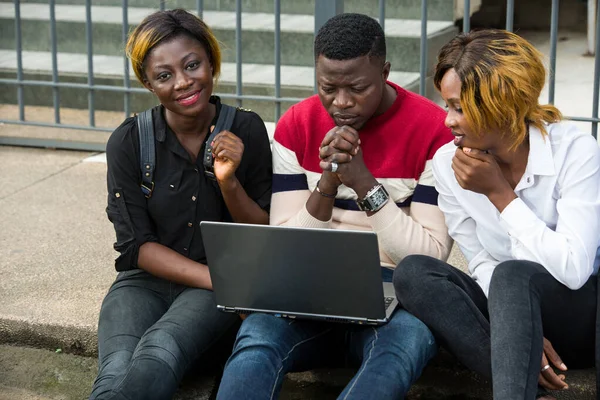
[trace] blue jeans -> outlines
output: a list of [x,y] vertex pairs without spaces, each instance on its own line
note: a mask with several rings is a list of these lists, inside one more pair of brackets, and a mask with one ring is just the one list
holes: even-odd
[[238,315],[223,313],[217,310],[212,291],[178,285],[151,275],[142,270],[134,270],[120,273],[104,299],[100,314],[98,330],[99,372],[94,384],[90,399],[94,400],[105,399],[131,400],[136,399],[159,400],[172,398],[185,372],[197,362],[207,351],[239,324]]
[[359,367],[358,371],[340,395],[339,399],[402,399],[428,362],[437,353],[437,346],[431,333],[425,325],[406,311],[398,309],[387,324],[377,327],[340,324],[303,320],[290,320],[263,314],[252,314],[244,322],[238,333],[234,350],[226,365],[217,398],[222,399],[278,399],[284,377],[287,372],[301,371],[334,364]]

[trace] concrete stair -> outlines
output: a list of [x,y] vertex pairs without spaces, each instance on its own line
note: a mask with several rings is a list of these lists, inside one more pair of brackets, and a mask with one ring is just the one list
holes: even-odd
[[[314,68],[305,66],[281,66],[282,97],[304,98],[313,94]],[[243,93],[247,95],[274,96],[274,65],[244,63],[242,69],[244,88]],[[123,86],[123,58],[118,56],[93,55],[95,85]],[[60,81],[83,84],[87,83],[87,55],[78,53],[58,53],[58,68],[60,72]],[[22,55],[23,65],[28,66],[23,77],[28,80],[52,80],[52,64],[50,52],[36,51],[24,51]],[[25,103],[29,105],[47,106],[52,104],[52,87],[24,86]],[[97,110],[118,111],[123,110],[123,93],[102,91],[96,91],[95,106]],[[61,106],[71,108],[87,108],[87,90],[64,88],[60,90]],[[221,94],[235,93],[236,85],[236,65],[232,63],[223,63],[221,77],[215,91]],[[16,53],[12,50],[0,50],[0,78],[16,79]],[[269,102],[253,100],[243,100],[243,106],[258,112],[265,121],[274,121],[274,105]],[[390,79],[404,87],[418,91],[419,74],[412,72],[392,72]],[[156,104],[156,98],[145,90],[143,93],[135,93],[130,96],[131,109],[135,111],[143,110]],[[13,104],[16,100],[16,86],[12,85],[0,90],[0,103]],[[141,87],[130,68],[131,87]],[[293,102],[284,102],[281,110],[286,110]],[[236,100],[226,100],[229,104],[234,104]]]
[[[386,18],[396,18],[421,19],[421,0],[386,0]],[[454,17],[453,12],[453,0],[428,0],[428,19],[433,20],[452,21]],[[378,17],[378,0],[344,0],[344,12],[356,12]],[[301,14],[310,15],[314,13],[315,0],[285,1],[281,2],[281,13],[292,14]],[[242,0],[242,11],[272,13],[274,9],[274,0]],[[235,11],[235,0],[203,0],[203,11]],[[196,9],[196,0],[167,0],[164,5],[168,8],[177,8]],[[159,0],[128,0],[128,7],[144,7],[158,9]],[[85,0],[56,0],[56,4],[85,5]],[[122,6],[122,0],[103,0],[102,4],[106,6]],[[48,4],[48,0],[21,0],[21,4],[30,3],[39,3]]]
[[[312,66],[314,62],[313,50],[314,20],[313,15],[281,14],[281,61],[283,65],[293,65]],[[385,22],[388,51],[388,58],[395,70],[419,72],[420,19],[396,19],[388,18]],[[242,12],[242,36],[243,62],[269,64],[274,63],[274,18],[273,13]],[[93,38],[93,51],[95,55],[123,55],[122,24],[122,16],[121,7],[107,6],[92,6]],[[85,30],[85,6],[77,5],[56,5],[58,52],[86,53]],[[21,4],[23,50],[46,50],[50,47],[49,36],[39,34],[41,32],[49,32],[49,7],[39,4]],[[223,62],[235,62],[235,13],[227,11],[206,11],[202,17],[214,31],[217,37],[223,44]],[[454,35],[455,29],[453,23],[448,21],[429,21],[428,26],[428,34],[430,42],[429,59],[434,59],[438,49]],[[2,33],[0,41],[0,48],[9,49],[14,47],[14,11],[11,3],[0,3],[0,17],[2,21]],[[140,23],[143,18],[155,9],[137,7],[128,9],[130,30]]]
[[[282,97],[304,98],[313,94],[314,72],[313,48],[314,12],[314,0],[294,2],[282,2],[281,33],[282,86],[281,93]],[[243,95],[274,96],[274,20],[271,1],[244,1],[242,8]],[[392,64],[391,80],[410,90],[419,92],[420,22],[420,10],[420,0],[394,0],[387,2],[385,27],[388,45],[388,58]],[[95,84],[123,86],[124,62],[121,1],[107,0],[100,5],[92,6],[94,70]],[[87,63],[85,33],[85,8],[83,0],[57,1],[56,18],[59,82],[87,83]],[[51,81],[50,27],[48,2],[21,1],[21,14],[24,78]],[[236,82],[235,63],[235,22],[234,1],[205,1],[203,17],[223,44],[223,73],[216,91],[220,94],[235,93]],[[0,78],[16,78],[16,65],[14,6],[12,2],[0,2]],[[430,67],[440,47],[457,33],[451,18],[452,1],[432,1],[429,14],[444,19],[428,21],[428,58]],[[128,9],[128,20],[130,29],[158,7],[158,1],[132,0]],[[95,91],[95,107],[100,110],[123,110],[123,94],[118,92]],[[52,88],[25,86],[25,104],[48,106],[52,104]],[[61,107],[87,108],[87,90],[61,88]],[[272,102],[244,100],[243,106],[259,113],[265,121],[275,121],[275,108]],[[378,12],[377,1],[346,0],[344,10],[366,12],[372,15]],[[139,111],[154,104],[154,98],[148,94],[136,93],[131,96],[131,111]],[[0,85],[0,103],[14,104],[17,98],[15,85]],[[166,7],[185,7],[195,11],[195,1],[167,1]],[[284,102],[281,107],[283,113],[292,103]],[[132,87],[140,87],[131,73]],[[435,95],[428,79],[428,94]],[[446,14],[432,10],[447,10]]]

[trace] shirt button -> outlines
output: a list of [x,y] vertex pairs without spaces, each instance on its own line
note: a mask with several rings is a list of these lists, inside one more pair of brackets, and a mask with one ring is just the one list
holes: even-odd
[[530,183],[531,179],[531,177],[527,177],[526,181],[528,182],[526,183]]
[[192,201],[196,201],[196,196],[192,196]]
[[183,250],[186,251],[189,249],[185,247],[184,246]]
[[188,222],[187,226],[190,227],[194,226],[193,225],[192,222]]

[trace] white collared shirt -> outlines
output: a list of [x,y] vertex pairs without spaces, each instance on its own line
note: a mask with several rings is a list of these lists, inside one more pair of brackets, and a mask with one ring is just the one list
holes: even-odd
[[487,294],[493,270],[501,262],[514,259],[534,261],[544,266],[553,277],[571,289],[577,289],[584,285],[591,275],[597,273],[600,260],[600,150],[596,141],[591,135],[582,132],[568,122],[547,125],[548,136],[544,138],[538,129],[530,126],[530,149],[526,169],[515,189],[516,198],[500,213],[486,196],[461,188],[456,179],[451,164],[456,148],[452,142],[440,148],[433,159],[433,170],[439,195],[438,204],[444,214],[450,235],[457,243],[468,261],[469,272]]

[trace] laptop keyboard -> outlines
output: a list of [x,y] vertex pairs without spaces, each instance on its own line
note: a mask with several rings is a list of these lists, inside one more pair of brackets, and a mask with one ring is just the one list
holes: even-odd
[[385,297],[384,300],[385,306],[386,311],[394,300],[394,297]]

